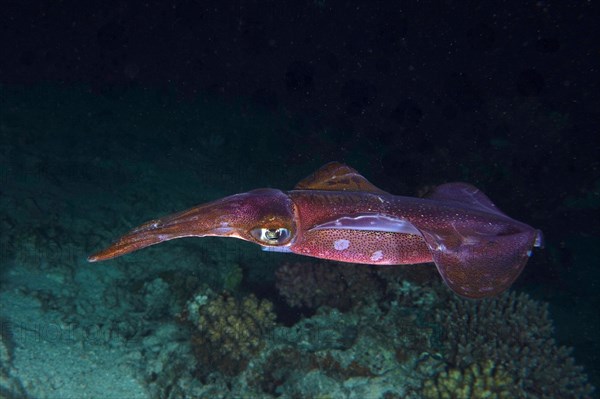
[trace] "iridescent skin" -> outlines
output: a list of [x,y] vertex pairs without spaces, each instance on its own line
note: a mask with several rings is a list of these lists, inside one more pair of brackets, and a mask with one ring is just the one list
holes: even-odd
[[260,189],[228,197],[144,224],[134,229],[109,247],[89,257],[90,262],[106,260],[164,241],[182,237],[201,237],[208,236],[233,237],[260,244],[264,250],[285,252],[346,262],[380,265],[390,265],[434,262],[446,284],[459,295],[471,298],[482,298],[496,295],[509,287],[522,271],[534,246],[541,246],[542,240],[541,232],[510,218],[498,210],[490,200],[476,188],[464,183],[452,183],[438,186],[428,198],[416,198],[391,195],[375,187],[353,169],[343,164],[329,163],[299,183],[294,190],[288,192],[272,189]]

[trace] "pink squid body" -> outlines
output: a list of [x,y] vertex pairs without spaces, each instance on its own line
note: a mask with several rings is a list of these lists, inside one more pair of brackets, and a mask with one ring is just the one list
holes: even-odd
[[[391,205],[382,196],[370,193],[347,193],[343,196],[333,196],[327,192],[313,192],[308,195],[291,193],[298,215],[297,221],[302,219],[301,234],[291,246],[291,252],[304,255],[344,262],[378,265],[391,265],[425,263],[433,261],[432,255],[419,231],[410,223],[376,212],[383,212]],[[369,208],[369,214],[362,213]]]

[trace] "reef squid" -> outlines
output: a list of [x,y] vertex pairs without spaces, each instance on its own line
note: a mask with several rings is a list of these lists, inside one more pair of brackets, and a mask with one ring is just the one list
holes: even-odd
[[185,237],[232,237],[256,243],[266,251],[284,252],[336,261],[375,265],[392,265],[434,263],[446,285],[457,294],[469,298],[482,298],[494,296],[508,289],[522,271],[534,247],[542,247],[542,232],[511,218],[499,210],[484,193],[468,183],[449,183],[438,186],[423,198],[393,195],[376,187],[354,169],[341,163],[331,162],[301,181],[290,191],[266,188],[233,195],[145,223],[127,233],[107,248],[89,256],[89,262],[108,260],[165,241]]

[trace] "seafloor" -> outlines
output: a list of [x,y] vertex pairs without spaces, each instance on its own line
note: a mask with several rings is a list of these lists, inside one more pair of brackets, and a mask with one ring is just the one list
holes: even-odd
[[[0,99],[0,227],[1,231],[0,342],[0,398],[410,398],[586,398],[595,394],[584,369],[570,350],[555,339],[554,315],[568,325],[567,311],[555,313],[541,299],[514,291],[486,301],[466,301],[447,291],[431,265],[377,268],[319,261],[287,254],[265,253],[245,242],[212,238],[179,240],[107,262],[91,264],[85,258],[129,229],[152,218],[238,192],[266,186],[287,189],[320,165],[322,154],[308,164],[293,164],[284,158],[294,143],[290,138],[303,135],[301,123],[274,113],[211,100],[181,101],[169,92],[90,93],[84,90],[41,87],[18,89],[3,87]],[[360,171],[367,162],[358,151],[345,159]],[[597,319],[590,319],[587,329],[599,324]],[[580,325],[581,335],[591,334]]]

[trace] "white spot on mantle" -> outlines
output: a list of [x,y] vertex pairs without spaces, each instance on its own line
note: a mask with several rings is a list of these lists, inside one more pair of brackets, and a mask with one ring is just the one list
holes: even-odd
[[339,251],[342,251],[346,249],[350,246],[350,242],[348,240],[344,239],[339,239],[334,242],[334,248]]
[[380,250],[373,252],[370,258],[371,261],[378,261],[382,259],[383,257],[383,252]]

